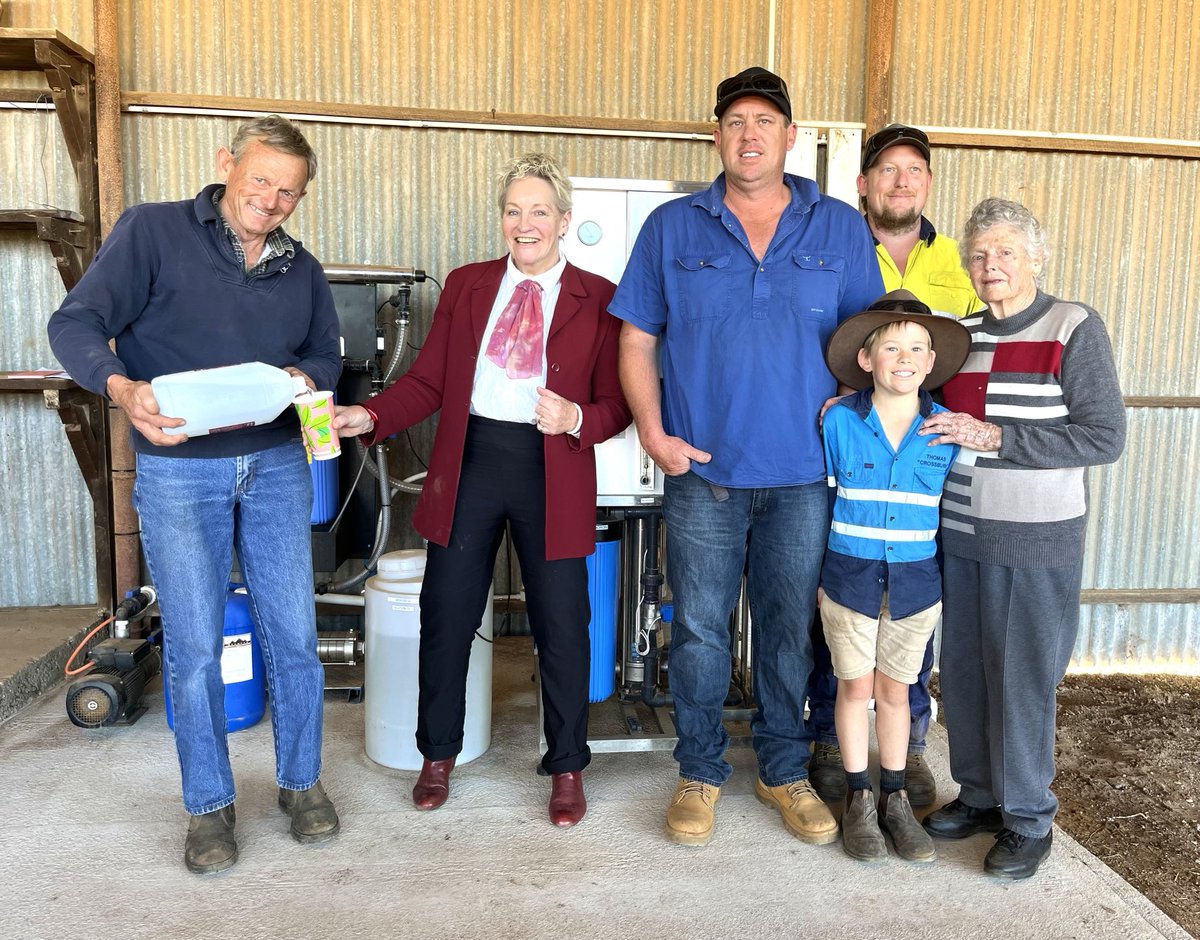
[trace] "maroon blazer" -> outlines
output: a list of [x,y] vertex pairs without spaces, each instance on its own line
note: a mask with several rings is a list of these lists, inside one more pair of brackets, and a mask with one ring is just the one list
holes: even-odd
[[[616,287],[610,281],[566,263],[545,352],[548,390],[580,405],[584,418],[579,439],[565,433],[544,438],[547,560],[586,556],[593,552],[596,497],[594,446],[626,428],[632,420],[618,378],[618,340],[621,322],[606,312]],[[362,438],[368,446],[441,410],[427,475],[413,517],[413,526],[426,540],[447,547],[454,517],[474,376],[485,328],[508,263],[506,258],[469,264],[450,272],[434,315],[431,329],[414,364],[398,381],[368,403],[379,419],[372,433]]]

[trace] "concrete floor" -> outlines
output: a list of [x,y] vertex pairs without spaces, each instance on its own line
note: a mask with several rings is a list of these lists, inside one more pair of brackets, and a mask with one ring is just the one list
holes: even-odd
[[[1,847],[0,937],[245,938],[605,938],[956,938],[1180,938],[1188,935],[1070,838],[1057,831],[1053,854],[1036,878],[1018,883],[999,882],[980,873],[988,836],[939,845],[935,864],[919,867],[894,859],[873,867],[848,859],[837,844],[817,848],[797,842],[753,795],[754,761],[747,748],[730,752],[736,773],[723,790],[715,836],[707,848],[676,847],[662,836],[663,815],[677,776],[669,752],[597,754],[586,776],[590,813],[575,830],[556,831],[544,816],[550,781],[535,776],[538,734],[529,640],[497,640],[492,748],[454,774],[451,800],[438,812],[417,812],[408,797],[415,775],[377,766],[363,754],[363,706],[327,696],[324,783],[342,813],[342,833],[332,844],[302,847],[291,839],[276,800],[269,721],[229,737],[238,787],[239,864],[227,872],[202,878],[188,873],[180,860],[187,821],[179,802],[178,769],[158,690],[146,697],[151,711],[136,725],[85,732],[65,718],[61,684],[0,726]],[[930,758],[947,800],[955,791],[946,774],[945,738],[939,727],[930,743]]]
[[[88,631],[88,627],[104,615],[98,608],[82,606],[61,607],[0,608],[0,723],[12,715],[62,680],[64,664]],[[86,662],[86,654],[81,654],[74,667]]]

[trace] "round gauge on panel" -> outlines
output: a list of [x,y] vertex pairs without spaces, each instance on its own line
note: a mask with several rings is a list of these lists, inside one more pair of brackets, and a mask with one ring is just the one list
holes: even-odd
[[577,231],[577,237],[582,244],[590,247],[596,245],[601,239],[603,233],[600,226],[596,221],[588,220],[580,224]]

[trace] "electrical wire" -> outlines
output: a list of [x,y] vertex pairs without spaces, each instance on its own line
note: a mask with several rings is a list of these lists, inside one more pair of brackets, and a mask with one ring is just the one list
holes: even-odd
[[353,482],[348,489],[346,497],[341,506],[339,511],[330,528],[330,532],[336,532],[343,515],[348,507],[357,488],[358,484],[366,465],[365,462],[360,461],[356,475]]
[[[438,286],[439,293],[443,290],[442,284],[434,277],[426,273],[425,278],[426,281],[431,281]],[[415,351],[420,351],[424,345],[415,345],[410,341],[406,341],[406,347]]]
[[411,435],[411,427],[405,429],[406,438],[413,456],[420,465],[424,471],[428,471],[428,467],[417,451],[413,442]]
[[95,634],[114,620],[114,615],[96,623],[92,626],[69,657],[64,666],[64,674],[68,677],[76,676],[93,668],[96,664],[90,661],[73,671],[70,667],[75,658]]

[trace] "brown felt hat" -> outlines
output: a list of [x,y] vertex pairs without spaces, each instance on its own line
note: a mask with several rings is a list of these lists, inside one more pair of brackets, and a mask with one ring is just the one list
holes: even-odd
[[849,317],[839,325],[830,338],[825,353],[826,365],[839,382],[854,389],[864,389],[874,384],[871,373],[863,370],[856,359],[868,336],[876,329],[889,323],[904,321],[918,323],[928,331],[936,357],[933,369],[922,384],[922,388],[929,390],[941,386],[960,369],[970,350],[970,333],[953,317],[936,315],[910,291],[899,289],[884,295],[869,306],[867,310]]

